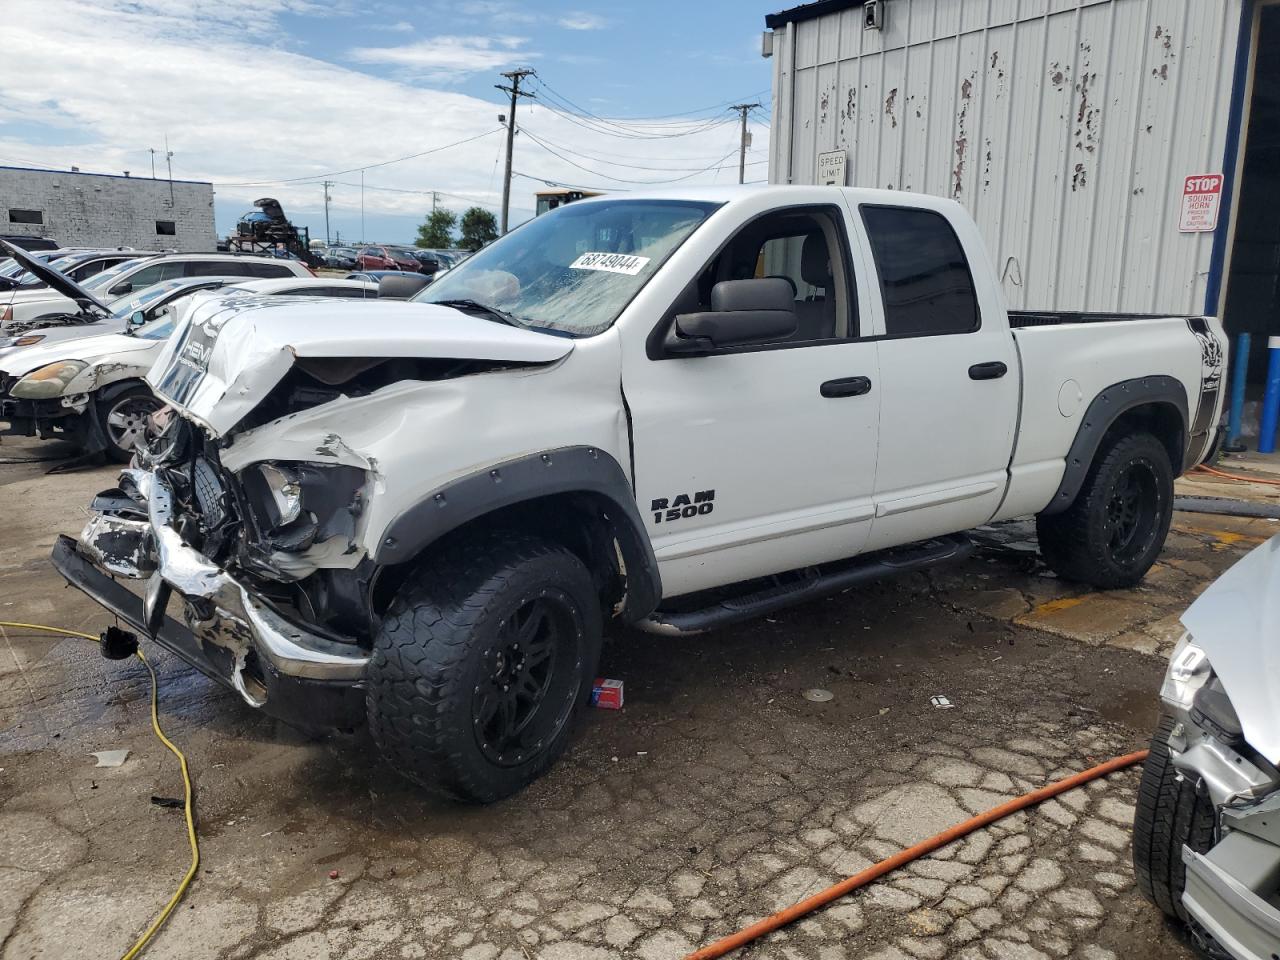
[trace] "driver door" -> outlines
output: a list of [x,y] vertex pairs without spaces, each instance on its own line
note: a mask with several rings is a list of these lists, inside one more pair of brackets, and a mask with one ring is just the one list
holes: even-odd
[[[736,229],[679,297],[641,355],[627,353],[622,386],[631,414],[637,500],[647,522],[667,597],[852,556],[861,551],[872,527],[880,396],[876,341],[858,340],[861,311],[855,286],[847,214],[842,206],[818,204],[768,211]],[[676,315],[710,310],[716,282],[781,276],[793,287],[796,333],[776,342],[723,347],[706,356],[680,356],[660,346]]]

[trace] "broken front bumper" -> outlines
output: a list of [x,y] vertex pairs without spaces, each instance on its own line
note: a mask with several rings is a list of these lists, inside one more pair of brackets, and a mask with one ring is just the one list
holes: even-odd
[[[126,470],[121,477],[131,496],[113,490],[95,503],[107,511],[94,514],[77,540],[62,536],[55,545],[52,561],[65,578],[121,618],[212,678],[236,690],[247,703],[282,719],[305,726],[349,729],[364,722],[364,678],[369,656],[359,646],[334,640],[283,616],[233,577],[184,542],[172,525],[172,493],[161,478],[141,470]],[[166,615],[169,600],[175,591],[183,602],[183,623]],[[147,580],[144,596],[139,597],[113,578]]]

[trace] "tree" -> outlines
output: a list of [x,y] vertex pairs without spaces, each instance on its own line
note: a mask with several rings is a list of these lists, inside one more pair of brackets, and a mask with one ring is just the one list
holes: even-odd
[[496,219],[493,213],[482,208],[473,206],[464,212],[461,219],[461,236],[460,243],[461,247],[474,252],[498,237]]
[[424,223],[418,226],[418,235],[415,245],[421,248],[440,249],[449,249],[453,244],[453,231],[457,223],[457,215],[452,211],[442,208],[431,211]]

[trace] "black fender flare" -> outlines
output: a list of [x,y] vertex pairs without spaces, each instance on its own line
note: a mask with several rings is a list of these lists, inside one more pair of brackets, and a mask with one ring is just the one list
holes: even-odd
[[[1115,421],[1126,412],[1137,407],[1152,404],[1166,404],[1175,407],[1181,419],[1182,451],[1185,459],[1189,437],[1189,417],[1186,390],[1178,379],[1166,375],[1153,375],[1119,382],[1102,390],[1091,402],[1086,410],[1067,455],[1064,473],[1053,498],[1040,513],[1050,515],[1065,511],[1076,499],[1103,438]],[[1182,473],[1185,464],[1176,461],[1173,465],[1176,476]]]
[[624,618],[629,621],[639,620],[654,610],[663,595],[657,562],[626,473],[615,458],[597,447],[577,446],[554,449],[495,464],[436,488],[397,515],[387,527],[372,559],[382,566],[408,563],[441,537],[471,521],[505,507],[555,494],[584,493],[603,497],[611,506],[609,515],[626,570],[627,590]]

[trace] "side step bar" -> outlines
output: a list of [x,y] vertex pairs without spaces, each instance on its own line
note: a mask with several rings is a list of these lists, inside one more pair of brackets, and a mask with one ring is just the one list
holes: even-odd
[[797,580],[718,601],[702,609],[678,612],[656,611],[632,625],[644,632],[665,636],[688,636],[761,616],[798,603],[831,595],[854,585],[933,567],[943,563],[960,560],[972,553],[974,546],[967,536],[957,535],[922,542],[805,570]]

